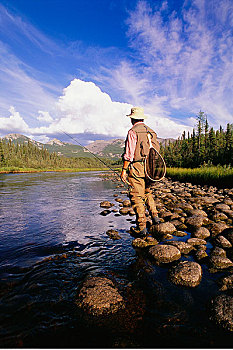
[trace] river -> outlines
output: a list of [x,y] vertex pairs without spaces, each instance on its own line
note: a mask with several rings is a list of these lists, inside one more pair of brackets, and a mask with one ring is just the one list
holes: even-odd
[[[101,215],[100,201],[109,200],[118,208],[118,203],[114,202],[114,194],[127,198],[120,193],[123,189],[111,181],[104,181],[99,172],[77,173],[52,173],[13,174],[0,175],[0,292],[0,318],[1,322],[0,333],[0,343],[2,347],[73,347],[77,348],[108,347],[177,347],[221,346],[223,338],[226,347],[231,338],[208,321],[206,310],[210,297],[216,293],[217,287],[206,271],[204,280],[198,288],[193,289],[174,287],[166,279],[167,270],[154,265],[144,256],[131,247],[132,238],[128,232],[134,218],[123,216],[113,212],[106,216]],[[139,327],[127,332],[117,331],[107,334],[102,330],[82,323],[77,317],[75,301],[78,288],[85,278],[94,275],[102,275],[111,277],[123,287],[134,284],[144,295],[144,308]],[[117,230],[123,239],[113,241],[106,235],[106,231],[111,228]]]

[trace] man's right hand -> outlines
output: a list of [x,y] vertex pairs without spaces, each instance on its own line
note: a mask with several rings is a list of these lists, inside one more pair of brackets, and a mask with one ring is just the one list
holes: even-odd
[[122,171],[120,177],[123,183],[130,185],[130,184],[127,180],[127,174],[125,169],[122,169]]

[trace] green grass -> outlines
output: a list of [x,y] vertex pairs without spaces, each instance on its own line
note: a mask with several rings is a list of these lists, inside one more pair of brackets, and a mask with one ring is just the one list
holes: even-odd
[[50,171],[59,172],[77,172],[96,171],[100,171],[107,170],[109,169],[105,167],[101,168],[56,168],[51,169],[47,168],[36,169],[34,168],[25,168],[15,167],[11,166],[13,167],[0,167],[0,173],[24,173],[43,172],[52,172]]
[[186,182],[191,182],[191,183],[204,185],[204,184],[216,186],[220,188],[233,188],[233,168],[230,167],[214,166],[212,167],[204,167],[191,169],[189,168],[167,168],[167,176],[175,180]]

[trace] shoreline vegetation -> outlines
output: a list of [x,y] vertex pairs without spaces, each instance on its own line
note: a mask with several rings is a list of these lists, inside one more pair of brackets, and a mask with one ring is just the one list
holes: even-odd
[[0,168],[0,174],[22,173],[29,173],[48,172],[80,172],[99,171],[111,171],[107,168],[100,167],[92,168],[35,168],[7,167]]
[[192,184],[209,185],[216,186],[220,188],[233,188],[233,168],[228,166],[210,166],[212,167],[189,168],[167,168],[167,172],[166,176],[171,178],[172,180],[176,180],[182,182],[191,182]]
[[[225,166],[211,166],[213,167],[187,168],[167,168],[166,177],[169,177],[173,180],[183,182],[191,182],[192,184],[209,185],[216,186],[220,188],[233,188],[233,168]],[[106,167],[86,168],[88,167],[78,168],[38,168],[4,167],[0,167],[0,174],[25,173],[50,172],[79,172],[102,171],[112,171]],[[121,168],[119,166],[113,169],[120,172]]]

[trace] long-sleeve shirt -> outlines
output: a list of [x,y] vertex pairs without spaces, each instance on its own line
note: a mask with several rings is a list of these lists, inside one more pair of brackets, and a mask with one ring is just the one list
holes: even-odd
[[[137,137],[136,132],[131,129],[128,131],[127,140],[126,138],[125,152],[123,157],[125,161],[126,160],[132,162],[134,158],[135,151],[137,142]],[[138,122],[133,125],[135,125],[140,123],[144,123],[142,122]]]

